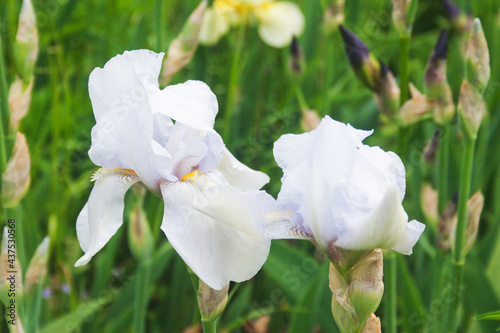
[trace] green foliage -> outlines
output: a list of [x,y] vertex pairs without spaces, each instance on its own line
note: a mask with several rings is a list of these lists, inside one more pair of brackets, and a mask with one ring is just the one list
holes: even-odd
[[[38,60],[34,69],[35,81],[30,110],[19,128],[26,135],[31,155],[31,186],[19,209],[22,214],[25,257],[30,258],[45,235],[50,234],[51,244],[47,278],[43,287],[38,326],[41,332],[128,332],[132,326],[135,277],[138,265],[129,249],[125,230],[133,204],[131,194],[127,199],[124,225],[89,264],[81,268],[72,266],[82,254],[76,237],[75,222],[89,195],[92,185],[89,178],[97,168],[88,158],[87,152],[91,144],[91,130],[95,122],[88,93],[88,78],[91,71],[122,51],[143,48],[165,53],[169,44],[177,35],[198,1],[117,0],[109,1],[34,0],[40,40]],[[295,94],[298,83],[310,108],[356,127],[376,131],[365,143],[399,152],[398,129],[379,114],[371,92],[358,81],[350,68],[338,33],[322,34],[321,18],[328,2],[296,0],[305,15],[306,28],[299,40],[305,55],[303,73],[299,79],[290,76],[288,49],[274,49],[261,42],[254,27],[246,28],[234,98],[228,147],[242,162],[269,175],[272,181],[264,188],[274,196],[279,192],[282,173],[272,156],[273,143],[284,133],[301,133],[301,110]],[[490,332],[498,327],[498,322],[476,319],[498,319],[498,312],[476,317],[483,313],[497,310],[500,302],[500,204],[500,38],[500,6],[497,0],[467,1],[475,17],[480,17],[490,51],[491,79],[483,94],[489,111],[479,130],[473,169],[472,192],[481,189],[486,199],[476,243],[468,256],[464,279],[466,284],[460,316],[463,332]],[[248,331],[249,323],[263,316],[270,316],[269,332],[337,332],[331,313],[331,293],[328,286],[328,265],[308,241],[273,241],[269,259],[254,279],[244,283],[235,291],[218,323],[218,328],[236,332]],[[451,283],[450,253],[436,247],[437,225],[427,224],[426,230],[410,257],[398,255],[398,332],[438,332],[447,315],[445,308],[454,296],[447,292]],[[153,235],[154,251],[146,323],[147,332],[179,332],[200,322],[196,299],[185,265],[169,244],[160,229],[164,202],[148,192],[142,204]],[[391,1],[345,1],[345,25],[363,40],[377,59],[384,61],[399,81],[399,38],[391,23]],[[199,46],[192,62],[173,78],[173,84],[195,78],[204,80],[217,95],[220,111],[214,127],[223,134],[232,56],[237,43],[237,28],[212,47]],[[404,135],[402,159],[407,171],[407,192],[404,203],[409,217],[425,223],[420,204],[420,186],[424,179],[437,186],[438,169],[425,164],[420,155],[437,126],[427,121],[413,125]],[[423,0],[413,0],[408,17],[415,17],[410,47],[409,78],[422,92],[425,66],[440,30],[448,25],[439,1]],[[21,1],[0,1],[0,17],[7,84],[11,83],[16,72],[13,47]],[[463,141],[459,121],[456,117],[451,124],[447,201],[457,192]],[[460,48],[461,34],[451,32],[447,72],[455,103],[465,70]],[[384,297],[377,313],[384,324]],[[7,332],[7,323],[1,321],[0,332]]]

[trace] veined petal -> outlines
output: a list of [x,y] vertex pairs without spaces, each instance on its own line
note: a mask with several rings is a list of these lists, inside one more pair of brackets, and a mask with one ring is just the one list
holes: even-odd
[[259,189],[269,182],[269,178],[266,174],[259,171],[256,171],[248,167],[236,159],[227,148],[224,148],[224,154],[217,168],[224,176],[231,186],[233,186],[242,191],[245,191],[253,189]]
[[233,11],[227,6],[222,7],[220,6],[214,6],[211,8],[209,8],[205,11],[203,19],[201,28],[198,39],[201,44],[209,45],[213,45],[217,43],[221,37],[227,33],[230,27],[230,15],[232,14],[227,11]]
[[205,175],[196,172],[179,182],[162,184],[162,193],[165,204],[164,219],[161,227],[172,245],[190,268],[199,276],[201,280],[214,289],[220,290],[231,281],[240,282],[247,280],[254,276],[264,263],[269,252],[270,239],[265,236],[262,228],[265,213],[259,208],[267,206],[265,202],[271,199],[264,191],[241,192],[227,184],[221,174],[215,171]]
[[302,33],[304,26],[304,18],[299,8],[296,4],[288,2],[273,2],[260,6],[256,13],[259,23],[259,34],[263,41],[271,46],[279,48],[283,47],[289,44],[294,36],[298,36]]
[[87,264],[90,260],[108,241],[116,232],[123,222],[124,198],[125,193],[131,186],[140,181],[136,174],[127,170],[119,169],[99,169],[94,176],[95,184],[90,195],[88,202],[84,207],[77,220],[77,235],[82,249],[86,253],[75,264],[75,266],[81,266]]
[[89,92],[96,121],[106,112],[115,109],[118,104],[123,103],[123,97],[127,94],[130,96],[137,80],[140,80],[141,85],[145,85],[158,88],[158,78],[164,53],[157,54],[148,50],[136,50],[132,51],[127,51],[122,55],[118,55],[109,60],[102,69],[98,68],[94,69],[90,75],[89,80]]
[[308,234],[304,229],[302,225],[295,225],[291,223],[292,213],[291,211],[285,212],[274,210],[267,214],[266,215],[266,222],[265,229],[268,235],[272,239],[313,239],[313,236]]
[[195,81],[191,80],[184,83],[165,87],[163,90],[152,90],[148,91],[150,106],[154,113],[159,112],[175,120],[198,130],[207,131],[213,131],[214,120],[218,110],[217,98],[206,84],[200,81]]

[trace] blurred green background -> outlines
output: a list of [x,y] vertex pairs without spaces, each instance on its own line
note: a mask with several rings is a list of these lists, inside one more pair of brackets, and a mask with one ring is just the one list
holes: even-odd
[[[91,145],[90,130],[95,123],[87,88],[89,74],[96,67],[102,67],[110,58],[127,50],[144,48],[165,53],[198,1],[112,0],[108,1],[34,0],[40,44],[30,111],[21,123],[20,130],[26,135],[31,155],[31,186],[16,214],[23,220],[26,258],[30,258],[45,235],[51,236],[47,278],[44,283],[40,322],[41,332],[124,332],[130,330],[132,320],[135,262],[128,248],[126,228],[122,228],[89,264],[79,269],[72,267],[82,253],[76,237],[75,221],[91,190],[90,177],[97,168],[88,158],[87,152]],[[286,133],[301,133],[301,112],[295,93],[297,84],[301,87],[308,106],[319,113],[364,129],[376,129],[366,144],[381,146],[385,150],[397,150],[397,127],[382,121],[371,92],[359,83],[348,64],[338,30],[327,32],[322,28],[322,17],[330,1],[298,1],[306,20],[305,30],[299,40],[304,53],[304,67],[301,76],[291,73],[289,49],[273,49],[260,40],[254,26],[246,29],[230,137],[225,144],[242,162],[269,175],[272,181],[264,188],[274,196],[279,192],[281,172],[272,155],[273,142]],[[273,241],[270,255],[262,270],[251,280],[239,285],[219,322],[219,328],[235,332],[258,332],[246,321],[270,314],[269,332],[337,332],[330,310],[331,294],[328,285],[328,261],[307,241]],[[463,6],[481,20],[489,45],[492,77],[484,95],[489,111],[481,127],[475,155],[472,191],[482,190],[486,199],[476,244],[469,254],[465,274],[466,284],[462,332],[492,332],[499,323],[473,320],[475,315],[500,310],[500,125],[500,4],[497,0],[463,1]],[[436,183],[436,171],[422,162],[421,153],[437,126],[428,121],[408,127],[407,149],[402,158],[407,169],[407,193],[404,204],[410,218],[427,223],[427,228],[410,257],[398,255],[398,319],[400,332],[437,331],[432,328],[442,319],[449,295],[449,269],[445,263],[448,255],[435,246],[437,227],[426,222],[421,209],[419,197],[423,171],[430,170],[430,180]],[[157,240],[151,297],[147,317],[147,332],[181,332],[197,320],[196,299],[184,264],[159,230],[164,203],[152,194],[147,194],[143,205]],[[345,25],[362,39],[377,58],[384,61],[398,78],[399,41],[391,20],[392,1],[353,1],[345,3]],[[205,81],[217,95],[220,111],[215,127],[222,134],[231,62],[238,32],[234,29],[213,47],[200,46],[190,64],[175,76],[172,84],[196,78]],[[410,48],[410,80],[422,91],[425,66],[441,29],[448,26],[441,1],[420,0]],[[1,0],[0,19],[8,83],[13,80],[15,71],[12,48],[15,38],[21,1]],[[448,198],[457,191],[463,138],[458,121],[454,119],[451,149]],[[449,49],[448,77],[456,102],[463,75],[458,33],[452,33]],[[133,206],[133,195],[127,195],[125,223]],[[384,326],[384,298],[378,312]],[[4,320],[0,326],[6,332],[7,326]]]

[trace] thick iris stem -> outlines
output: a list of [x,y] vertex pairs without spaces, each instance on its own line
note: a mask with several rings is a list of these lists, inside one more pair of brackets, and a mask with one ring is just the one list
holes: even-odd
[[474,153],[476,138],[466,137],[465,142],[465,151],[463,156],[460,180],[460,185],[458,207],[458,213],[453,258],[454,271],[453,288],[454,301],[451,303],[448,326],[448,331],[453,332],[456,326],[458,312],[461,301],[463,288],[462,284],[466,253],[464,251],[466,240],[467,212],[467,205],[469,198],[471,187],[472,170]]
[[400,82],[400,101],[401,105],[408,100],[409,78],[409,53],[410,39],[410,35],[400,36],[400,56],[399,60]]
[[230,72],[229,84],[227,97],[226,102],[226,110],[224,118],[224,132],[223,138],[225,142],[230,142],[230,138],[232,126],[231,127],[233,111],[236,105],[236,96],[238,85],[241,55],[243,50],[245,29],[245,25],[241,23],[238,33],[236,42],[236,46],[233,54]]
[[448,182],[449,160],[450,138],[450,126],[451,125],[447,124],[441,127],[441,137],[439,146],[438,159],[438,213],[441,214],[443,213],[448,203]]
[[385,266],[387,267],[386,272],[385,286],[385,291],[387,299],[385,311],[387,320],[387,327],[386,331],[390,333],[397,333],[397,298],[396,300],[397,292],[397,256],[393,253],[389,253],[391,254],[386,255],[386,262]]
[[203,333],[215,333],[216,331],[216,322],[215,320],[213,321],[202,321],[203,331]]
[[135,291],[134,305],[133,324],[133,332],[137,332],[140,333],[145,332],[146,316],[149,299],[149,288],[151,280],[151,262],[147,260],[147,261],[139,263],[135,283],[136,286]]
[[[202,319],[201,321],[203,329],[203,333],[215,333],[216,331],[216,319],[212,321]],[[188,267],[188,270],[191,280],[195,294],[198,294],[199,285],[200,281],[197,275]],[[199,321],[195,320],[194,319],[193,324],[197,324],[198,322]],[[200,314],[200,311],[196,311],[197,314]],[[195,319],[199,319],[198,315]]]
[[8,102],[8,91],[3,53],[3,40],[0,34],[0,98],[1,102],[0,109],[1,107],[0,120],[0,176],[5,171],[7,163],[6,142],[6,136],[5,136],[10,117],[9,107]]
[[302,90],[299,84],[297,84],[296,87],[296,96],[300,107],[302,112],[310,108],[308,106]]
[[162,0],[155,0],[154,5],[155,12],[154,19],[154,27],[156,38],[156,50],[157,52],[161,52],[163,51],[162,46],[162,20],[163,16],[162,7]]

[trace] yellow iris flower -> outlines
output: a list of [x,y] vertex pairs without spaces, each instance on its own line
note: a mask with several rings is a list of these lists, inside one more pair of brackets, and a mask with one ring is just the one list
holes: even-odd
[[267,0],[215,0],[211,8],[207,9],[205,13],[199,39],[200,43],[208,45],[212,45],[218,42],[221,37],[233,26],[237,26],[241,24],[257,23],[259,35],[264,42],[273,47],[281,48],[288,45],[294,36],[298,36],[302,33],[304,26],[304,18],[302,13],[297,5],[293,3],[280,1],[276,2]]

